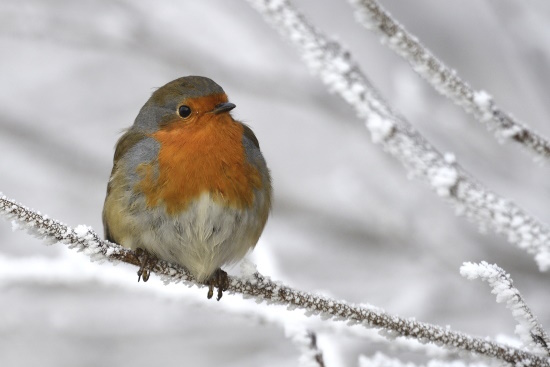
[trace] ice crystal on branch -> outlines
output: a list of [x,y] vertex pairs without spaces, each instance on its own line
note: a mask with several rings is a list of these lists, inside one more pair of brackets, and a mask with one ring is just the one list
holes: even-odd
[[290,324],[285,324],[285,334],[287,338],[291,339],[301,352],[301,355],[299,359],[299,367],[325,367],[322,353],[317,344],[317,338],[316,334],[300,325]]
[[400,24],[375,0],[348,0],[355,8],[358,21],[368,29],[379,34],[383,43],[407,61],[417,73],[430,83],[436,90],[473,115],[490,130],[495,129],[497,138],[502,139],[510,139],[520,144],[542,159],[550,159],[550,142],[545,138],[503,110],[494,103],[491,96],[483,90],[476,91],[465,82],[459,78],[456,72],[444,64],[437,58]]
[[[120,261],[140,266],[140,261],[133,251],[124,248],[116,244],[103,240],[96,234],[90,226],[80,225],[74,229],[56,220],[51,219],[41,214],[14,202],[5,197],[0,195],[0,213],[17,223],[17,228],[24,230],[38,238],[43,239],[49,244],[61,243],[66,245],[70,248],[82,252],[90,257],[92,261],[103,261],[108,260],[114,262]],[[174,272],[175,268],[170,264],[162,261],[161,260],[154,270],[174,280],[188,282],[194,279],[186,270],[178,272],[176,278]]]
[[[380,143],[383,149],[395,157],[408,169],[411,176],[415,176],[430,184],[435,191],[453,205],[457,213],[462,214],[482,228],[489,228],[506,237],[508,241],[533,254],[541,272],[550,269],[550,228],[536,219],[512,202],[497,195],[472,178],[455,162],[450,162],[402,117],[394,112],[363,73],[348,51],[337,42],[326,37],[306,20],[304,16],[294,9],[288,0],[248,0],[277,30],[297,47],[306,63],[314,73],[318,74],[330,90],[339,95],[353,107],[360,118],[365,119],[373,141]],[[480,104],[485,106],[491,105],[489,96],[478,95],[477,99]],[[518,227],[512,224],[516,218],[521,219],[522,225]],[[404,32],[395,37],[405,37]]]
[[[327,320],[345,321],[349,324],[372,328],[384,329],[387,335],[413,338],[422,342],[430,342],[438,345],[470,352],[525,367],[550,367],[549,360],[527,352],[496,343],[487,339],[477,338],[445,328],[395,316],[373,307],[366,308],[314,294],[296,290],[283,284],[274,282],[258,273],[250,275],[251,269],[245,269],[248,278],[229,277],[228,293],[240,293],[245,297],[255,298],[258,303],[280,304],[306,311],[306,315],[315,315]],[[47,218],[1,195],[0,200],[0,214],[19,223],[21,228],[26,228],[40,238],[49,238],[77,249],[97,259],[128,263],[139,266],[140,260],[133,251],[125,249],[118,245],[102,240],[89,227],[79,226],[77,231],[57,221]],[[182,282],[188,285],[198,285],[188,271],[180,266],[159,260],[151,270],[166,282]]]
[[441,168],[431,170],[430,175],[430,179],[431,185],[435,188],[438,195],[447,197],[451,195],[451,190],[457,185],[458,181],[458,175],[457,170],[452,167],[439,167]]
[[371,113],[367,119],[366,125],[371,134],[371,138],[374,143],[379,143],[383,141],[391,135],[394,126],[391,120],[384,119],[379,115],[375,113]]
[[461,275],[471,280],[479,278],[489,283],[492,288],[492,293],[496,295],[496,301],[499,303],[505,302],[507,307],[512,311],[512,315],[518,323],[515,330],[516,333],[528,349],[543,355],[550,355],[550,339],[542,327],[525,302],[519,291],[513,286],[513,282],[509,275],[501,268],[496,265],[483,261],[480,263],[464,263],[460,270]]

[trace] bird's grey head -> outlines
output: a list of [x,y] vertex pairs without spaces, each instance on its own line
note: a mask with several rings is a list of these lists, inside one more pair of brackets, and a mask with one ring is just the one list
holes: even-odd
[[174,80],[157,89],[141,109],[135,120],[133,128],[141,131],[148,132],[156,131],[160,125],[164,122],[178,117],[178,109],[185,100],[213,95],[225,94],[224,90],[216,83],[208,78],[200,76],[186,76]]

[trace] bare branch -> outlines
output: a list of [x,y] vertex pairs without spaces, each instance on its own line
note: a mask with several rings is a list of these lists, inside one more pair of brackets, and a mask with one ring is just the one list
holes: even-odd
[[[147,292],[153,295],[183,303],[188,306],[197,306],[204,307],[204,293],[182,293],[175,283],[173,287],[164,287],[160,284],[155,282],[148,282],[146,287],[139,283],[127,281],[134,274],[130,272],[98,266],[84,256],[76,256],[71,252],[62,252],[60,257],[19,257],[0,255],[0,293],[5,288],[24,285],[41,286],[61,286],[69,289],[76,288],[93,283],[108,287],[115,287],[134,291]],[[427,344],[414,339],[404,337],[388,339],[382,336],[377,329],[360,327],[350,327],[344,323],[326,322],[322,320],[293,315],[291,322],[285,312],[272,312],[271,307],[258,307],[255,303],[244,300],[235,307],[233,302],[231,307],[221,309],[216,307],[216,312],[225,312],[252,320],[261,325],[270,324],[285,328],[292,322],[299,324],[310,330],[315,329],[317,333],[363,340],[375,348],[389,348],[394,352],[400,352],[420,354],[435,358],[448,360],[468,357],[462,352],[441,347],[431,343]],[[256,266],[245,258],[240,265],[242,274],[246,276],[256,273]],[[215,307],[211,302],[207,302],[207,306]]]
[[550,270],[550,228],[510,201],[490,191],[467,174],[456,162],[452,154],[442,155],[406,120],[391,110],[388,104],[383,100],[348,52],[336,41],[330,40],[308,22],[305,17],[294,9],[288,0],[248,0],[275,28],[297,47],[310,69],[320,76],[330,90],[338,94],[352,106],[359,117],[365,119],[373,141],[382,145],[383,149],[395,157],[408,169],[409,173],[429,183],[439,196],[444,197],[454,207],[456,212],[465,216],[482,227],[487,227],[507,237],[508,241],[534,255],[540,271]]
[[528,349],[540,354],[550,356],[550,339],[544,329],[525,302],[522,296],[517,288],[513,286],[513,281],[510,276],[501,268],[495,264],[489,264],[483,260],[480,264],[470,262],[464,263],[460,270],[461,275],[471,280],[479,278],[487,282],[493,288],[492,293],[496,295],[497,302],[501,302],[505,301],[507,306],[512,312],[514,319],[518,322],[515,331]]
[[285,324],[285,333],[301,351],[301,355],[299,361],[299,365],[303,367],[325,367],[322,351],[317,347],[317,334],[300,325]]
[[460,78],[455,71],[447,66],[437,58],[398,22],[375,0],[348,0],[355,8],[358,21],[368,29],[373,31],[382,36],[382,43],[386,45],[407,61],[417,73],[430,83],[432,87],[471,114],[489,130],[495,130],[497,138],[501,141],[505,139],[511,139],[530,151],[540,159],[550,159],[550,142],[545,138],[518,120],[495,104],[491,96],[483,90],[476,91]]
[[[453,349],[459,349],[498,359],[513,364],[532,367],[550,367],[550,360],[513,348],[502,345],[486,339],[476,338],[460,332],[454,332],[449,329],[388,314],[378,309],[371,309],[297,290],[273,281],[256,272],[245,278],[230,277],[228,292],[241,294],[246,298],[254,297],[257,301],[285,305],[291,309],[298,308],[306,311],[307,315],[320,315],[325,319],[347,322],[351,325],[358,324],[368,328],[383,328],[387,336],[402,336],[416,339],[422,342],[430,342]],[[0,213],[17,223],[18,227],[52,243],[60,242],[86,254],[96,261],[124,262],[138,266],[140,262],[135,253],[116,244],[103,240],[89,227],[80,225],[73,229],[55,220],[42,215],[2,196],[0,200]],[[180,282],[189,286],[194,285],[200,286],[186,269],[180,266],[159,260],[151,271],[160,276],[165,283]]]

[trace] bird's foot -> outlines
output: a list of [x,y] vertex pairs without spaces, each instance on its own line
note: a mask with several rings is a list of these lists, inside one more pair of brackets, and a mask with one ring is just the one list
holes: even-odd
[[156,264],[158,260],[155,256],[151,254],[147,251],[141,248],[137,248],[135,252],[137,256],[140,261],[140,268],[137,272],[138,278],[138,282],[143,278],[143,282],[147,282],[150,276],[150,271]]
[[208,279],[205,283],[209,288],[207,296],[208,299],[212,299],[214,288],[217,288],[217,302],[221,299],[223,295],[223,291],[227,290],[229,283],[229,279],[227,273],[220,268],[218,268]]

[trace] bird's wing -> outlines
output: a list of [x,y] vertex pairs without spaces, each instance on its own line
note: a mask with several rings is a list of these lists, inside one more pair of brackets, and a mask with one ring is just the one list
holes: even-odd
[[[114,157],[113,162],[113,166],[110,177],[109,182],[107,186],[106,201],[109,196],[111,192],[113,176],[117,168],[117,165],[120,159],[136,144],[143,139],[147,137],[147,135],[141,132],[136,132],[129,129],[120,137],[116,145]],[[109,226],[105,214],[105,210],[103,210],[102,218],[104,229],[104,235],[105,239],[111,242],[116,242],[113,237],[111,231],[110,233]]]
[[252,130],[246,124],[242,124],[244,129],[243,133],[246,138],[248,138],[259,150],[259,144],[258,140]]

